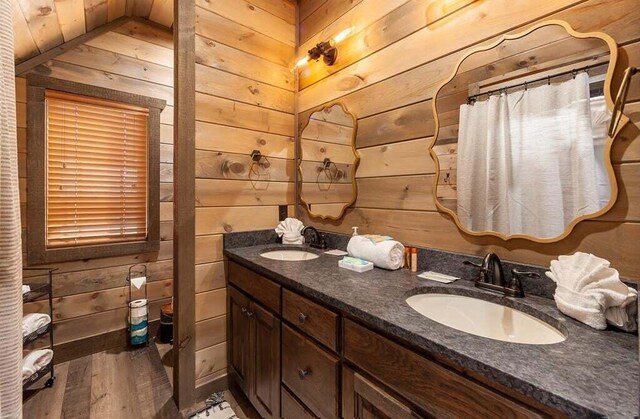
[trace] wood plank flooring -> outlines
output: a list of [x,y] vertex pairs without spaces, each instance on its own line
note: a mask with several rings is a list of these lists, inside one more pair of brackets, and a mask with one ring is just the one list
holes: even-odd
[[40,419],[44,418],[57,419],[87,419],[182,418],[172,398],[172,388],[166,373],[156,346],[152,344],[147,348],[132,350],[111,350],[98,353],[56,365],[56,382],[52,388],[43,388],[44,382],[36,384],[33,391],[26,392],[22,416],[26,419]]

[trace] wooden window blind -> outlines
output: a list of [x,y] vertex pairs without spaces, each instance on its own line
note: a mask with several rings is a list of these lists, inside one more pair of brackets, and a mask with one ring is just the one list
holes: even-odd
[[147,239],[148,209],[148,109],[119,102],[50,90],[45,90],[46,120],[46,182],[45,191],[46,245],[48,249],[139,241]]

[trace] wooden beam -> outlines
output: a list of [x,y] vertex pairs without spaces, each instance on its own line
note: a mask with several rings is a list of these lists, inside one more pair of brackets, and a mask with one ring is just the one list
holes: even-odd
[[129,17],[120,17],[120,18],[99,27],[47,51],[32,58],[16,65],[15,68],[15,74],[18,76],[27,72],[38,66],[47,62],[66,52],[95,38],[105,33],[109,32],[118,28],[131,20]]
[[178,140],[174,144],[174,314],[173,387],[175,400],[180,410],[188,408],[195,402],[195,215],[195,0],[174,1],[174,138]]

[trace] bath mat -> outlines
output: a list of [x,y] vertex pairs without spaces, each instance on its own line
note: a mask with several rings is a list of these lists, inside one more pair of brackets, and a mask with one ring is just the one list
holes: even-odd
[[224,392],[218,392],[209,397],[205,402],[206,408],[197,413],[192,415],[190,419],[238,419],[238,417],[229,404],[229,403],[224,400]]

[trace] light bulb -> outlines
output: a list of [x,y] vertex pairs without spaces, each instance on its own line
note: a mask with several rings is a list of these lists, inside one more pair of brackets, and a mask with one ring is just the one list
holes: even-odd
[[309,56],[307,54],[306,56],[302,58],[296,62],[295,67],[296,68],[303,66],[307,64],[309,60]]
[[350,35],[352,31],[352,27],[348,27],[336,35],[333,39],[333,44],[337,44],[341,42],[345,39]]

